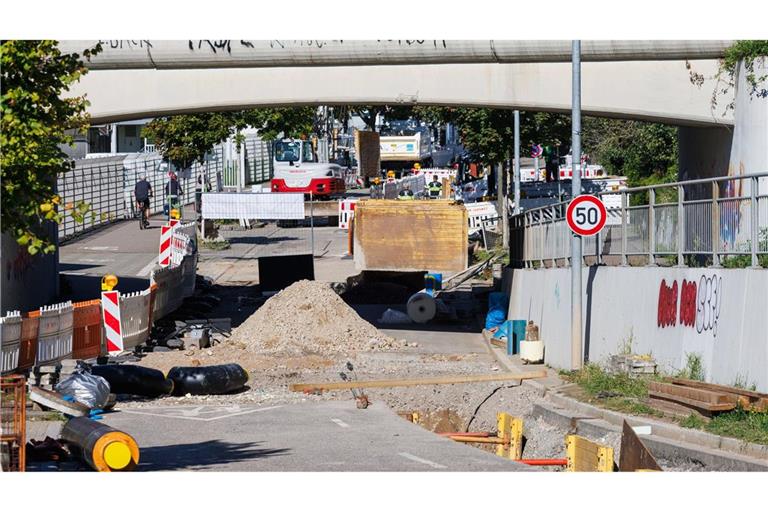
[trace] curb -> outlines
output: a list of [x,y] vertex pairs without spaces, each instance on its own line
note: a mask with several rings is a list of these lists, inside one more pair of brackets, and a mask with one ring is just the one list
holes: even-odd
[[[741,456],[752,459],[739,462],[747,465],[752,464],[761,471],[768,471],[768,446],[751,443],[732,438],[725,437],[693,429],[687,429],[648,418],[628,415],[600,408],[560,394],[555,390],[536,380],[525,380],[522,385],[531,387],[550,399],[553,404],[569,411],[562,420],[554,420],[556,425],[562,425],[564,421],[567,429],[581,421],[602,420],[608,424],[616,427],[618,432],[625,419],[631,426],[650,425],[655,435],[642,437],[652,438],[660,450],[659,456],[674,460],[662,454],[672,454],[670,446],[679,446],[681,450],[685,447],[690,452],[702,451],[702,455],[694,458],[700,461],[702,457],[714,460],[719,456],[728,459]],[[520,371],[520,368],[511,363],[500,349],[489,347],[492,354],[499,364],[511,372]],[[713,462],[711,466],[727,468],[731,466]],[[719,450],[717,454],[703,455],[708,450]]]

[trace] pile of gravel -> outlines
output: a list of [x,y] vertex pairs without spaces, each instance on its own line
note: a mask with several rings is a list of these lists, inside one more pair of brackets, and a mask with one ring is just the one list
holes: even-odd
[[384,350],[400,348],[400,342],[382,333],[372,325],[364,320],[338,296],[328,283],[304,280],[291,285],[269,299],[241,325],[233,330],[231,342],[244,344],[247,350],[261,354],[293,356],[316,355],[349,355],[362,350]]

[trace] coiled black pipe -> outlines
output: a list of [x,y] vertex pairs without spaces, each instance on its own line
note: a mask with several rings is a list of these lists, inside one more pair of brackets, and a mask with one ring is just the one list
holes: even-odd
[[174,386],[173,394],[178,395],[184,395],[188,393],[194,395],[224,394],[242,389],[245,385],[249,377],[247,371],[236,363],[222,365],[199,367],[173,367],[168,374],[168,378],[173,380]]

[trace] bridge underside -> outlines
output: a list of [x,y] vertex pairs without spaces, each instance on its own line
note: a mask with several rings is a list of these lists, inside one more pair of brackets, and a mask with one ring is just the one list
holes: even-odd
[[[357,104],[399,104],[490,107],[538,111],[571,112],[571,64],[562,63],[493,64],[442,64],[426,65],[192,69],[159,70],[149,69],[93,70],[74,85],[71,92],[75,95],[86,94],[91,104],[89,109],[93,124],[176,114],[270,106]],[[725,117],[712,111],[711,101],[716,82],[709,77],[700,88],[691,83],[685,61],[636,61],[632,62],[582,62],[582,108],[585,115],[652,121],[682,126],[720,126],[733,124],[732,113]],[[692,63],[693,69],[707,77],[715,76],[717,60],[699,60]],[[732,98],[723,96],[717,104],[727,105]]]

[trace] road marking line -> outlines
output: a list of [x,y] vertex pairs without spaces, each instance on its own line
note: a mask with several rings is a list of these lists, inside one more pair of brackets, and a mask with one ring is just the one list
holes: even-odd
[[154,258],[144,267],[140,270],[139,271],[136,275],[141,276],[149,275],[154,268],[157,262],[157,258],[152,257]]
[[341,420],[337,418],[331,418],[331,421],[335,423],[341,427],[345,428],[349,428],[349,424],[348,424]]
[[84,250],[97,251],[112,251],[116,252],[120,248],[113,246],[95,246],[91,247],[83,247]]
[[273,406],[249,410],[208,418],[199,417],[184,415],[183,414],[188,414],[188,411],[182,411],[182,415],[168,414],[164,414],[154,413],[136,410],[123,409],[121,412],[132,414],[154,416],[166,418],[173,418],[207,422],[240,415],[270,410],[283,407],[279,405],[277,406]]
[[410,460],[424,464],[437,469],[447,469],[447,466],[442,465],[438,463],[425,459],[416,456],[406,452],[401,452],[397,454]]

